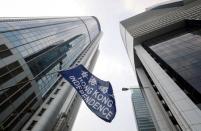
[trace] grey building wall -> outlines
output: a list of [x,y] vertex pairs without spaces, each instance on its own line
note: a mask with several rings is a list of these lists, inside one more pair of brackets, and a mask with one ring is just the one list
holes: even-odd
[[[187,28],[189,29],[187,20],[191,20],[194,24],[198,22],[198,24],[201,17],[201,1],[197,0],[198,1],[184,1],[184,6],[175,7],[169,8],[165,8],[150,10],[144,12],[121,22],[120,27],[121,34],[125,47],[127,50],[131,63],[133,67],[136,72],[140,86],[145,89],[145,94],[148,99],[149,104],[152,110],[153,116],[156,120],[159,126],[159,130],[183,130],[187,131],[188,130],[199,131],[201,128],[201,112],[199,108],[199,104],[195,103],[186,92],[182,88],[174,78],[169,75],[167,70],[163,68],[153,55],[150,54],[145,47],[147,42],[153,40],[160,40],[161,36],[166,35],[167,39],[171,39],[170,34],[174,31]],[[201,27],[197,25],[195,28],[199,29]],[[157,120],[162,120],[161,123]],[[195,27],[191,26],[190,29]]]

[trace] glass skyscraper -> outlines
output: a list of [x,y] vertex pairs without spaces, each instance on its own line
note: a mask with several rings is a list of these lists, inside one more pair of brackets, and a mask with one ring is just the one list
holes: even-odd
[[132,94],[132,100],[135,114],[138,128],[139,131],[156,131],[156,130],[153,120],[152,115],[151,117],[149,106],[148,106],[143,94],[143,90],[140,89],[142,88],[136,88],[131,90],[133,91]]
[[172,2],[151,7],[144,12],[121,22],[120,27],[122,38],[130,59],[132,66],[135,70],[140,87],[143,91],[143,94],[147,100],[151,115],[153,119],[156,130],[163,131],[201,131],[201,61],[201,0],[182,0],[180,1]]
[[[43,127],[36,128],[39,130],[60,129],[58,122],[62,119],[58,116],[62,113],[66,115],[72,114],[76,114],[79,107],[80,100],[74,91],[74,95],[70,95],[71,87],[65,83],[65,82],[57,72],[58,70],[67,69],[81,63],[92,70],[92,63],[95,62],[95,58],[101,34],[101,29],[98,20],[94,17],[70,17],[68,18],[62,17],[60,18],[4,18],[0,19],[0,99],[0,130],[31,130],[38,124],[44,123]],[[49,113],[54,116],[54,123],[52,120],[48,128],[46,127],[45,123],[48,124],[48,120],[44,120],[40,122],[45,112]],[[66,130],[71,128],[73,119],[70,125],[61,127]],[[57,107],[51,106],[52,101],[57,101]],[[37,112],[40,112],[36,119],[34,119]],[[69,99],[72,103],[66,103]],[[68,116],[68,118],[74,119],[73,117]],[[69,110],[75,110],[73,113]],[[61,97],[62,101],[58,99]],[[65,122],[68,123],[67,119]]]

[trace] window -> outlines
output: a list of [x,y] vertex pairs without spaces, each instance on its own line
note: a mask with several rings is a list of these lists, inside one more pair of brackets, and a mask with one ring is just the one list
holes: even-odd
[[43,114],[46,110],[45,108],[42,108],[38,115],[38,116],[42,116]]
[[[16,85],[10,88],[1,94],[0,95],[0,103],[4,101],[2,100],[4,100],[15,92],[21,87],[26,84],[23,82],[25,82],[29,80],[27,77],[17,83]],[[19,84],[19,83],[24,83],[20,85]]]
[[33,120],[32,122],[27,129],[28,130],[32,130],[35,125],[36,125],[37,121]]
[[52,102],[54,98],[51,97],[51,99],[50,97],[46,104],[48,104],[48,105]]
[[4,67],[0,68],[0,74],[1,72],[0,77],[0,85],[11,79],[20,73],[23,72],[23,68],[21,67],[19,62],[17,61],[14,62]]
[[63,86],[65,84],[64,80],[60,85],[61,86]]
[[56,89],[56,91],[54,93],[55,95],[59,93],[58,92],[60,91],[60,89]]
[[[0,106],[1,106],[0,111],[1,112],[7,108],[12,103],[16,100],[19,98],[17,97],[19,97],[31,87],[31,83],[25,83],[25,84],[12,87],[8,91],[1,95],[2,98],[5,98],[0,100],[2,100],[2,101],[1,105]],[[26,78],[22,80],[22,81],[26,79],[27,80]]]
[[11,55],[12,55],[11,51],[9,50],[7,46],[3,44],[4,45],[0,45],[0,58],[2,59]]
[[8,74],[4,74],[4,75],[0,77],[0,85],[11,79],[12,79],[12,78],[11,74],[7,73]]
[[14,69],[19,66],[20,66],[19,62],[16,61],[6,66],[11,70]]
[[0,69],[0,75],[2,75],[8,72],[9,71],[7,67],[6,66],[1,68]]
[[[25,99],[26,100],[22,102],[8,117],[1,123],[4,128],[5,126],[5,130],[12,130],[19,121],[24,117],[27,112],[27,110],[31,108],[37,100],[35,97],[36,96],[35,93],[33,93]],[[29,105],[28,106],[28,107],[25,106]]]

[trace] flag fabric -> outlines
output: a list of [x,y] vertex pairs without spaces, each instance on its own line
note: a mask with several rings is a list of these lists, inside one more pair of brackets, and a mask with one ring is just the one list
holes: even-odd
[[90,110],[96,114],[96,115],[102,119],[107,122],[111,122],[115,116],[116,112],[115,98],[114,98],[112,86],[111,86],[110,82],[101,80],[89,72],[83,65],[79,65],[79,66],[69,70],[60,71],[59,73],[75,88],[82,98]]

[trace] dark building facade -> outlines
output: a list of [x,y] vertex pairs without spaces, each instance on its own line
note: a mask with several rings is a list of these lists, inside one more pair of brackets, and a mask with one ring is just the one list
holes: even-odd
[[[98,53],[97,51],[100,37],[101,37],[101,27],[96,17],[70,17],[68,18],[62,17],[60,18],[2,18],[0,21],[0,90],[1,88],[0,97],[0,130],[60,130],[70,130],[79,108],[80,101],[81,101],[79,97],[69,84],[65,82],[57,72],[59,70],[66,69],[81,64],[85,65],[88,69],[92,70]],[[61,124],[65,122],[65,126]]]
[[161,5],[150,8],[144,12],[121,22],[120,27],[122,38],[128,53],[132,65],[136,73],[140,87],[148,101],[152,116],[157,130],[166,130],[170,131],[174,130],[185,131],[190,130],[197,131],[201,130],[201,81],[201,52],[201,1],[197,0],[185,0],[183,1],[178,1],[174,3],[169,3],[165,5]]

